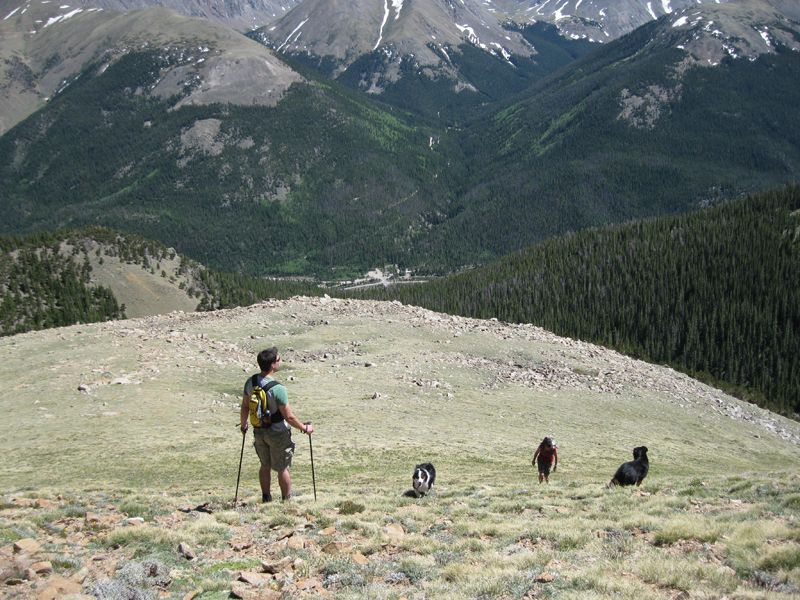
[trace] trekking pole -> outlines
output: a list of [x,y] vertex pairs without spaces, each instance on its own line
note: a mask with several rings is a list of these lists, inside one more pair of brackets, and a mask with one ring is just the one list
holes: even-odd
[[242,461],[245,443],[246,436],[246,432],[242,432],[243,439],[238,471],[236,489],[234,501],[233,506],[235,509],[238,498],[238,493],[240,477],[241,473]]
[[[309,439],[310,451],[311,462],[312,472],[312,478],[315,503],[317,499],[316,489],[315,478],[314,464],[313,455],[313,447],[311,438],[311,434],[308,434]],[[311,420],[305,423],[307,425],[311,424]]]

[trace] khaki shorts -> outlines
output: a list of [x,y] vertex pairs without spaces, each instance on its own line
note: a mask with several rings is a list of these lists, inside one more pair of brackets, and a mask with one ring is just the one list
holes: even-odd
[[282,472],[288,470],[291,466],[295,445],[292,441],[290,430],[275,431],[271,429],[254,428],[254,446],[261,463],[261,467],[268,467],[277,472]]

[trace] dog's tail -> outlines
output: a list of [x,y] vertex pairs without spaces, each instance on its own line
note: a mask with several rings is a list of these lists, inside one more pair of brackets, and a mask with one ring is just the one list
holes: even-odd
[[610,489],[616,487],[620,485],[619,481],[618,481],[615,476],[605,487],[606,489]]

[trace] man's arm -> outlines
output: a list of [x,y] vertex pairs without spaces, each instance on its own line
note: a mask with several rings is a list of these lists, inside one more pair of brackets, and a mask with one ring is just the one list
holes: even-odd
[[304,433],[310,434],[313,432],[313,428],[311,424],[303,424],[294,414],[289,404],[288,403],[284,405],[279,405],[279,410],[288,424],[298,429]]

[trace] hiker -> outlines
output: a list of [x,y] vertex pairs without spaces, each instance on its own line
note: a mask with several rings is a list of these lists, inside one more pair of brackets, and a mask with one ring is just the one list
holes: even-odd
[[539,483],[541,484],[543,480],[549,484],[549,478],[551,467],[554,473],[557,467],[558,457],[556,445],[551,438],[545,437],[540,444],[536,451],[532,460],[532,465],[538,466]]
[[[272,469],[276,472],[283,501],[291,498],[291,480],[289,472],[295,446],[291,438],[291,426],[309,435],[314,431],[311,424],[304,424],[295,416],[288,402],[288,396],[285,386],[275,383],[267,392],[269,414],[265,414],[262,426],[254,426],[254,446],[260,461],[259,480],[262,493],[262,502],[270,502],[272,498],[270,491]],[[262,372],[249,378],[245,384],[241,412],[241,431],[244,436],[250,424],[250,396],[254,386],[265,387],[274,380],[273,376],[279,368],[281,359],[277,348],[273,347],[259,352],[256,359]]]

